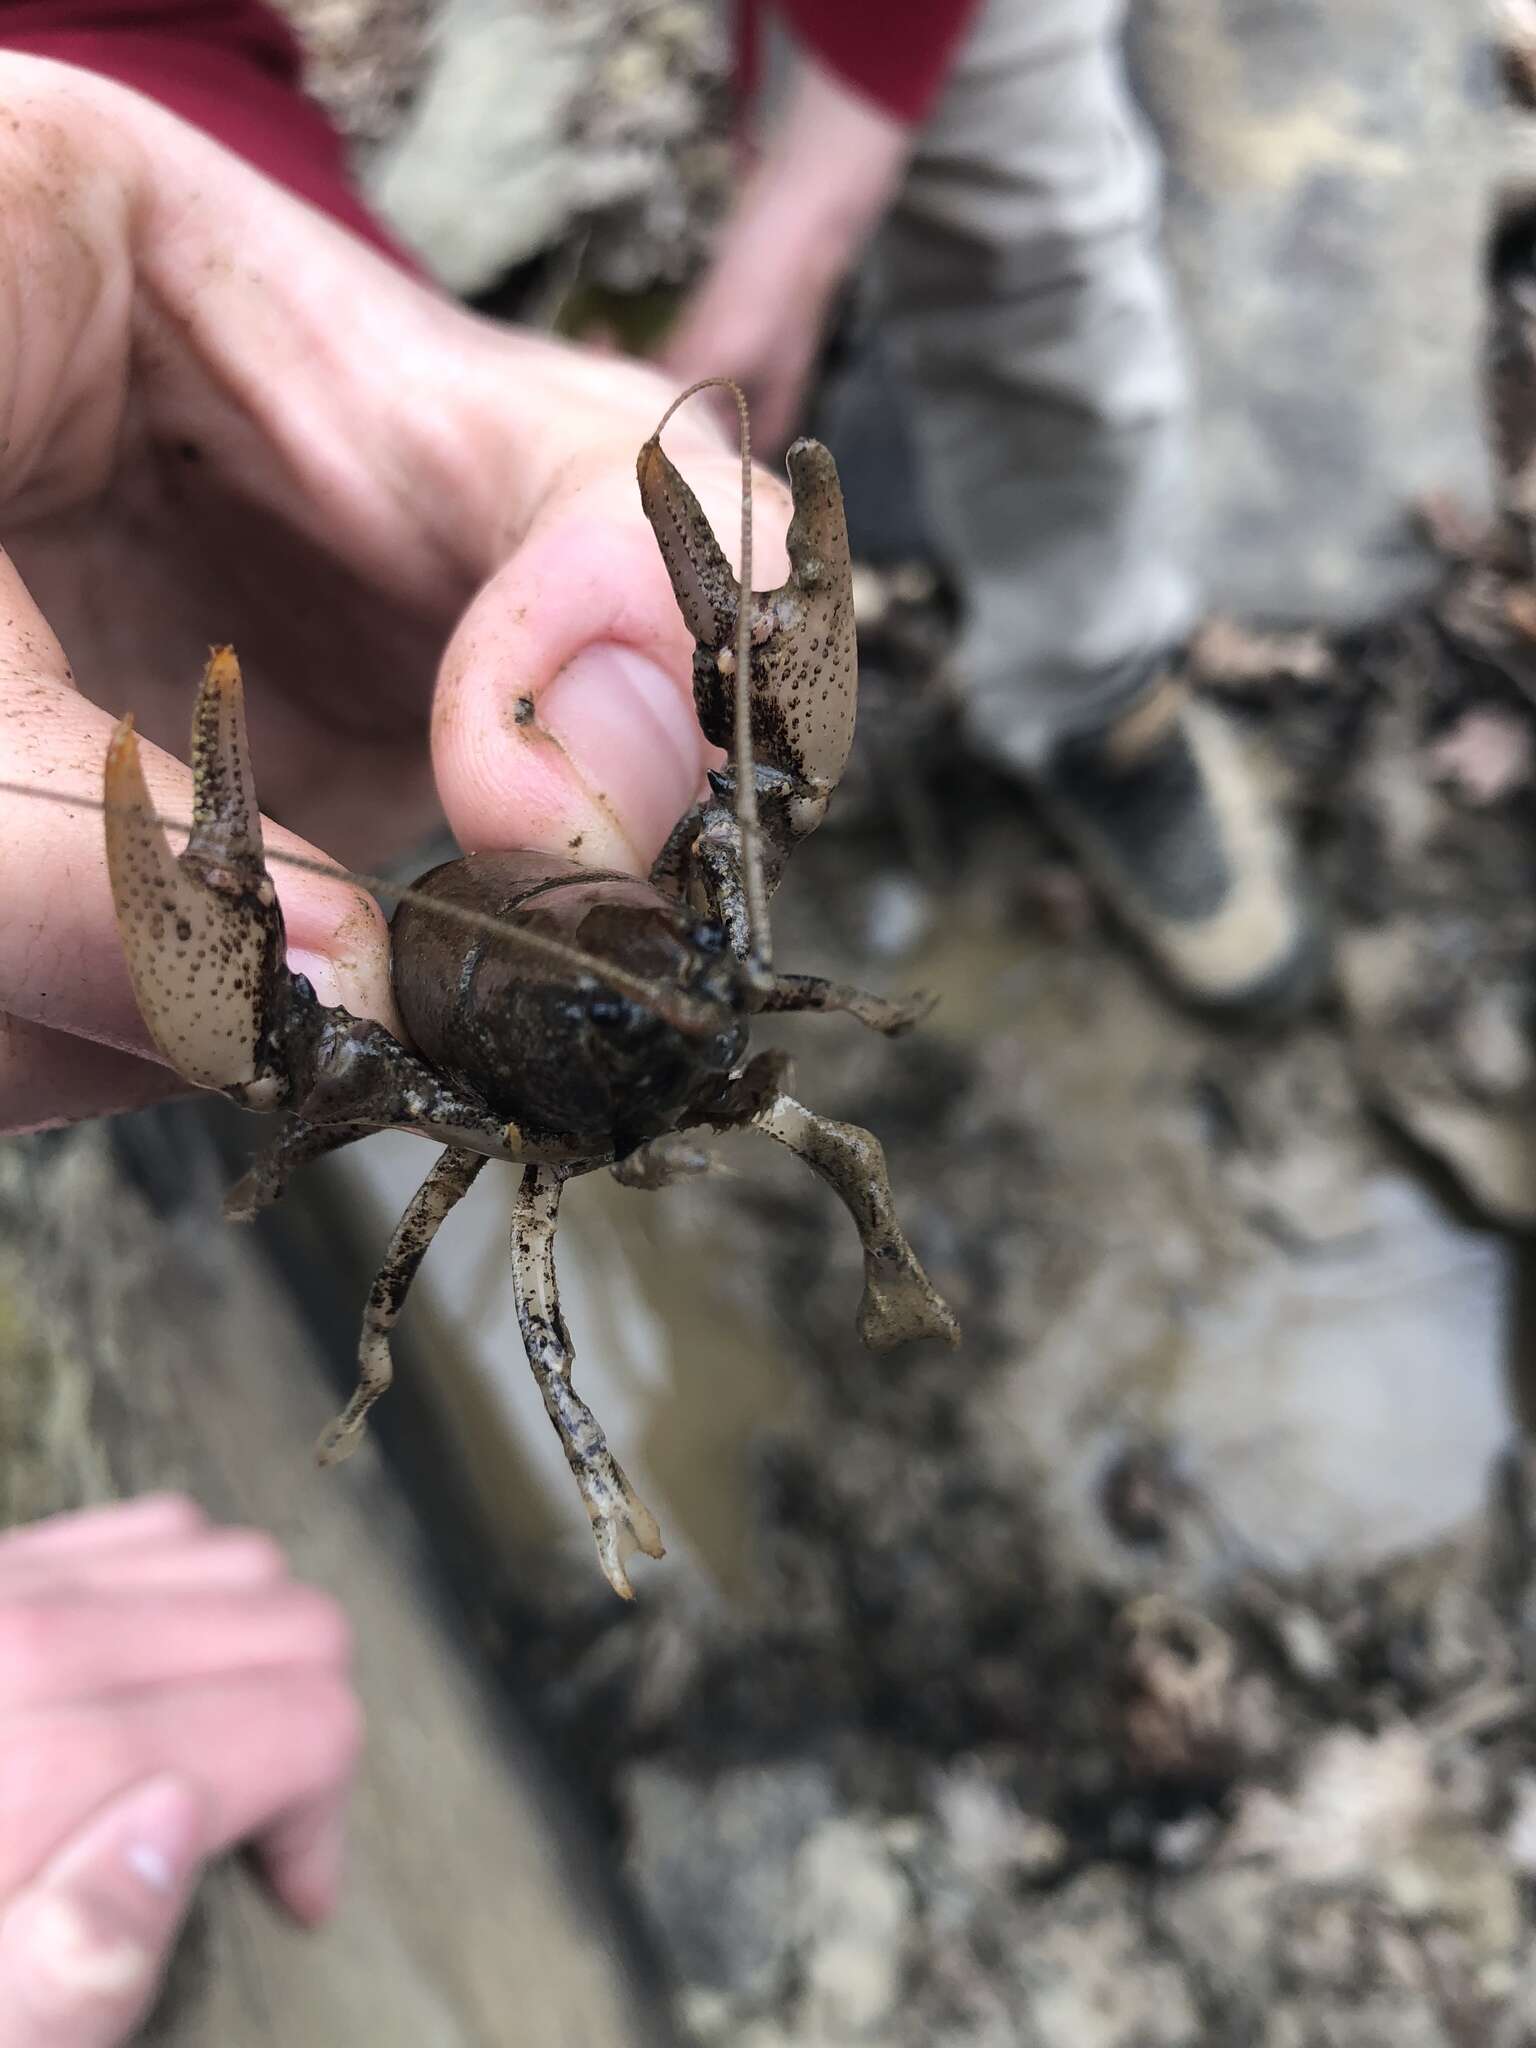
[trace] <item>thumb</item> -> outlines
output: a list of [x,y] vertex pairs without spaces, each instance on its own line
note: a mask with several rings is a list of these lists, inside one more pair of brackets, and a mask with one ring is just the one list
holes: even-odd
[[0,1914],[0,2035],[7,2048],[116,2048],[129,2038],[153,1999],[193,1890],[204,1845],[204,1820],[198,1796],[186,1780],[166,1774],[140,1782],[105,1805]]
[[[705,769],[719,760],[700,731],[691,689],[693,642],[676,604],[656,537],[642,515],[632,462],[555,490],[513,554],[479,594],[447,650],[434,703],[433,748],[440,797],[460,843],[472,851],[519,845],[642,873],[702,788]],[[739,461],[727,449],[692,443],[687,476],[733,563],[741,514]],[[788,494],[775,480],[758,475],[754,583],[761,589],[784,574]]]
[[708,755],[688,688],[691,650],[648,530],[638,518],[605,521],[556,517],[537,525],[468,611],[445,658],[434,708],[434,761],[443,804],[460,843],[472,851],[515,845],[578,857],[584,864],[642,872],[701,788]]

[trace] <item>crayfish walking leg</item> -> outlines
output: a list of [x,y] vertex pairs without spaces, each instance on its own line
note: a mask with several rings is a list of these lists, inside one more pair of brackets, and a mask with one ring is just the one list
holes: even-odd
[[708,1116],[715,1128],[749,1128],[761,1131],[800,1157],[835,1192],[856,1225],[864,1255],[864,1289],[856,1323],[861,1340],[871,1349],[882,1350],[915,1338],[938,1337],[954,1347],[959,1341],[959,1328],[951,1311],[933,1287],[899,1225],[881,1143],[865,1128],[821,1116],[786,1092],[792,1069],[783,1054],[767,1053],[755,1057]]
[[614,1591],[629,1600],[634,1596],[624,1565],[638,1550],[657,1559],[664,1554],[659,1525],[638,1498],[612,1455],[600,1425],[572,1386],[573,1351],[561,1311],[554,1260],[554,1245],[561,1188],[567,1175],[558,1168],[531,1166],[524,1171],[514,1209],[511,1246],[519,1325],[530,1366],[590,1518],[603,1571]]
[[337,1464],[356,1448],[370,1407],[387,1391],[393,1379],[393,1363],[388,1340],[413,1280],[444,1219],[469,1190],[487,1160],[481,1155],[450,1147],[441,1154],[399,1221],[368,1297],[359,1342],[359,1379],[356,1391],[340,1417],[324,1432],[316,1451],[323,1465]]

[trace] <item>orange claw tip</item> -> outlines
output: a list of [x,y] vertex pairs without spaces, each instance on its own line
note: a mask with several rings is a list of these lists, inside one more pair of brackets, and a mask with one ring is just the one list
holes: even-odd
[[110,738],[107,753],[107,765],[109,770],[126,763],[136,751],[136,733],[133,713],[125,712],[114,727]]
[[231,688],[239,685],[241,680],[240,666],[233,647],[227,644],[211,647],[208,661],[205,680],[211,686],[222,688]]

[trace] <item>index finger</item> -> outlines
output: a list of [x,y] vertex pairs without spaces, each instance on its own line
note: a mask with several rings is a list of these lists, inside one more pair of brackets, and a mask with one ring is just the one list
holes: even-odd
[[[249,1840],[286,1872],[302,1852],[329,1855],[328,1824],[341,1810],[360,1756],[363,1728],[361,1705],[342,1668],[315,1664],[235,1673],[8,1716],[0,1759],[0,1901],[29,1879],[91,1811],[133,1780],[171,1769],[183,1774],[200,1790],[207,1811],[209,1847],[217,1853]],[[328,1865],[302,1895],[283,1891],[284,1901],[303,1918],[323,1910]]]
[[[0,989],[0,1013],[158,1063],[159,1057],[135,1002],[123,955],[107,876],[101,808],[102,768],[114,720],[77,692],[63,653],[8,556],[0,551],[0,785]],[[265,823],[265,834],[291,945],[324,1001],[341,1002],[355,1014],[393,1021],[386,928],[376,904],[346,882],[283,864],[284,851],[324,867],[324,855],[297,836]],[[57,1044],[14,1029],[0,1038],[0,1100],[24,1117],[24,1103],[48,1113],[49,1076],[60,1063]],[[133,1075],[113,1058],[96,1058],[72,1078],[70,1107],[75,1114],[112,1109],[135,1099]],[[141,753],[152,802],[167,820],[191,818],[191,776],[184,764],[146,744]]]
[[0,1532],[0,1571],[14,1564],[30,1566],[42,1562],[76,1558],[104,1550],[118,1552],[146,1543],[155,1544],[207,1528],[207,1516],[198,1504],[185,1495],[166,1492],[141,1495],[133,1499],[44,1517],[37,1521]]

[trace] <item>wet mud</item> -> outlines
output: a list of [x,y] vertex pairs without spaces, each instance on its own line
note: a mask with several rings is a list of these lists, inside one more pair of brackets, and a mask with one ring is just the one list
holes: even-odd
[[[732,1177],[647,1197],[573,1189],[560,1251],[582,1382],[663,1518],[673,1550],[623,1610],[599,1580],[572,1500],[543,1493],[511,1425],[542,1429],[488,1254],[468,1248],[420,1313],[481,1335],[457,1430],[475,1486],[509,1539],[487,1626],[595,1804],[672,1973],[680,2029],[701,2048],[1523,2048],[1536,2039],[1533,1466],[1517,1424],[1531,1409],[1528,1229],[1536,1213],[1536,598],[1531,551],[1536,233],[1510,212],[1488,342],[1503,502],[1424,506],[1409,557],[1440,562],[1438,588],[1369,631],[1258,635],[1215,622],[1191,652],[1192,679],[1230,714],[1304,841],[1334,916],[1337,983],[1317,1016],[1269,1038],[1226,1034],[1176,1008],[1099,914],[1018,790],[967,757],[944,676],[950,621],[930,578],[891,569],[863,584],[861,738],[830,824],[797,857],[775,910],[784,966],[943,997],[921,1034],[887,1045],[836,1019],[786,1027],[806,1101],[882,1136],[908,1233],[965,1324],[966,1346],[870,1358],[853,1338],[859,1254],[829,1196],[766,1146],[732,1145]],[[1298,471],[1266,529],[1231,521],[1241,563],[1265,570],[1302,527],[1355,612],[1361,506],[1383,448],[1451,415],[1400,391],[1462,390],[1477,314],[1468,177],[1431,195],[1444,257],[1413,208],[1401,258],[1369,196],[1401,189],[1394,164],[1337,160],[1375,99],[1325,101],[1327,149],[1282,193],[1361,215],[1360,393],[1321,450],[1270,408],[1263,423]],[[1281,241],[1265,195],[1215,235],[1197,156],[1187,291],[1233,302],[1204,340],[1251,425],[1255,361],[1286,369],[1306,414],[1311,364],[1341,351],[1334,241]],[[1212,504],[1248,508],[1275,466],[1242,439],[1240,460],[1203,478]],[[1259,274],[1297,346],[1255,344],[1236,263]],[[1330,69],[1336,52],[1315,8],[1291,30]],[[1455,455],[1422,466],[1470,487],[1465,405]],[[1450,9],[1439,15],[1457,84],[1436,104],[1467,113]],[[1190,101],[1201,148],[1232,102]],[[1272,45],[1258,40],[1252,78],[1277,91]],[[1315,294],[1292,273],[1303,245],[1323,264]],[[1369,461],[1351,436],[1374,405],[1380,429]],[[1378,379],[1386,332],[1403,387]]]
[[797,969],[943,993],[929,1026],[893,1045],[821,1019],[790,1031],[804,1099],[881,1133],[910,1236],[965,1324],[966,1346],[870,1358],[853,1338],[858,1248],[794,1164],[741,1148],[734,1178],[645,1198],[654,1274],[687,1274],[685,1318],[724,1298],[783,1361],[748,1439],[728,1583],[702,1547],[644,1575],[637,1611],[618,1613],[582,1556],[512,1564],[502,1620],[548,1722],[596,1798],[674,1971],[684,2031],[705,2043],[1266,2044],[1526,2041],[1536,2016],[1527,1956],[1536,1795],[1530,1714],[1528,1470],[1513,1418],[1522,1370],[1519,1105],[1527,1066],[1532,698],[1464,612],[1498,582],[1501,618],[1527,583],[1483,558],[1451,561],[1433,608],[1346,643],[1211,632],[1196,653],[1199,685],[1227,705],[1290,813],[1334,904],[1340,973],[1330,1004],[1298,1028],[1261,1038],[1216,1030],[1173,1005],[1098,913],[1015,789],[969,759],[954,734],[931,599],[866,589],[864,743],[839,818],[801,853],[776,905],[778,957]]

